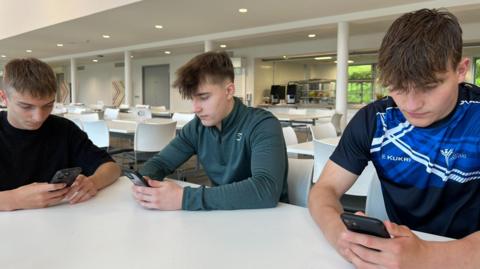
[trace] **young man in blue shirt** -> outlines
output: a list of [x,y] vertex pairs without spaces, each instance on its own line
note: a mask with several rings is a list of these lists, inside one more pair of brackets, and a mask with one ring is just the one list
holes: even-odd
[[[477,254],[480,249],[480,173],[480,127],[478,123],[480,110],[480,88],[463,82],[468,70],[469,60],[462,57],[462,32],[456,17],[447,11],[422,9],[402,16],[393,23],[383,40],[379,53],[378,71],[380,83],[389,89],[390,96],[366,106],[357,113],[347,127],[339,143],[310,194],[309,201],[310,212],[326,237],[339,253],[359,268],[480,268],[480,258]],[[369,160],[373,162],[380,180],[387,213],[390,220],[384,222],[392,238],[386,239],[348,231],[342,223],[339,216],[342,211],[339,199],[357,179]],[[411,230],[416,230],[459,239],[447,242],[432,242],[419,239]]]

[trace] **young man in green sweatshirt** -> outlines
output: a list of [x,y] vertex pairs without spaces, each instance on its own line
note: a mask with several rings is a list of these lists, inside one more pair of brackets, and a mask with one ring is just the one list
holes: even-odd
[[[150,187],[133,186],[134,197],[143,207],[164,210],[199,210],[264,208],[275,207],[278,201],[288,201],[287,192],[287,181],[288,163],[285,144],[280,123],[270,112],[245,106],[234,94],[235,90],[233,66],[228,55],[223,52],[208,52],[195,57],[177,71],[177,79],[174,84],[179,90],[183,98],[191,99],[196,117],[186,125],[174,140],[145,164],[140,173],[147,177]],[[170,174],[195,153],[213,184],[211,188],[183,188],[172,182],[162,181],[165,176]]]

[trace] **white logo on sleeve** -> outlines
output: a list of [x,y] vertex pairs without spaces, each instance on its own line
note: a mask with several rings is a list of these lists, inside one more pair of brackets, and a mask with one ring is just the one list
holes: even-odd
[[243,135],[243,133],[236,133],[236,140],[235,138],[236,141],[240,141]]

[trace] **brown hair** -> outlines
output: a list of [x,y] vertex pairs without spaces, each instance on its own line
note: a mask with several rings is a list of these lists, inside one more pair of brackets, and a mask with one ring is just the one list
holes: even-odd
[[436,84],[439,80],[437,77],[438,73],[448,72],[449,64],[455,71],[461,59],[462,53],[462,30],[456,17],[446,10],[426,9],[420,10],[405,14],[393,22],[383,39],[380,49],[379,54],[378,70],[379,74],[379,82],[390,90],[408,91],[412,89],[427,90],[429,84]]
[[234,72],[232,63],[229,56],[224,52],[206,52],[195,57],[176,71],[177,78],[173,85],[174,87],[178,87],[179,91],[183,98],[187,98],[191,99],[196,92],[199,85],[206,82],[216,84],[222,83],[226,80],[234,81]]
[[22,94],[28,93],[35,98],[43,98],[50,97],[55,95],[57,86],[56,83],[55,75],[51,67],[47,64],[35,58],[28,58],[24,59],[14,59],[8,62],[4,67],[4,72],[3,85],[8,95],[13,90]]

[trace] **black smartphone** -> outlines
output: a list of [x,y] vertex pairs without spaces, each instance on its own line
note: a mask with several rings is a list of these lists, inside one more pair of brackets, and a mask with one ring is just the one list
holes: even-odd
[[72,168],[67,168],[59,170],[56,172],[50,181],[51,184],[60,183],[66,183],[67,187],[71,186],[77,177],[82,171],[82,167],[74,167]]
[[347,229],[354,232],[366,234],[384,238],[391,238],[386,228],[381,220],[374,218],[365,216],[357,215],[350,213],[342,213],[340,216]]
[[149,185],[147,182],[140,173],[134,170],[123,170],[123,174],[132,181],[135,185],[149,187]]

